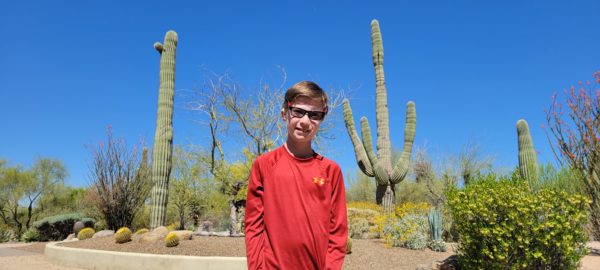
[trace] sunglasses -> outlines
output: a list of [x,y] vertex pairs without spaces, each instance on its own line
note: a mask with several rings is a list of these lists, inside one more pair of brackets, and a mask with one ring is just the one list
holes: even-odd
[[328,112],[318,111],[309,111],[299,108],[291,106],[288,107],[291,113],[292,117],[299,118],[305,117],[303,116],[307,114],[308,114],[309,119],[313,120],[322,121],[327,113]]

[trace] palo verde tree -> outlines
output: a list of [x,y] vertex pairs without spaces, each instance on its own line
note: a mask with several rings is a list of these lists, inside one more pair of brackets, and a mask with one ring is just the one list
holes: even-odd
[[41,197],[52,190],[55,186],[63,184],[67,174],[66,170],[59,160],[47,158],[39,158],[30,169],[24,169],[20,166],[16,166],[12,167],[4,166],[0,170],[0,217],[4,223],[13,228],[18,235],[22,234],[23,229],[29,229],[39,214],[38,205]]
[[556,94],[552,96],[552,102],[546,114],[549,130],[547,134],[549,140],[555,143],[551,143],[555,155],[562,165],[568,165],[583,176],[583,191],[592,201],[589,207],[589,218],[593,239],[600,240],[600,86],[600,71],[593,73],[593,81],[580,82],[577,90],[574,86],[565,92],[566,96],[565,104],[568,111],[564,110],[562,102],[557,99]]
[[376,204],[383,204],[384,209],[391,210],[395,200],[395,186],[405,179],[409,168],[416,127],[416,113],[415,104],[411,101],[407,102],[406,121],[404,143],[400,159],[393,167],[391,160],[391,147],[389,131],[388,105],[383,66],[383,50],[382,39],[378,20],[373,20],[371,24],[372,56],[376,79],[376,113],[377,135],[377,156],[373,148],[370,126],[366,117],[361,117],[361,127],[362,143],[358,136],[355,127],[351,108],[348,99],[344,100],[344,121],[353,144],[358,165],[364,174],[370,177],[375,177],[377,183],[376,194]]

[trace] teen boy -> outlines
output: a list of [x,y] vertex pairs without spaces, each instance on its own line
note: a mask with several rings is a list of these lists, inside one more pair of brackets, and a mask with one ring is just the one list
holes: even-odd
[[280,115],[287,126],[287,140],[284,145],[257,158],[252,167],[248,188],[245,221],[245,238],[248,269],[299,269],[303,270],[318,269],[341,269],[344,258],[348,231],[344,184],[342,172],[336,163],[314,152],[310,144],[327,112],[327,95],[315,82],[304,81],[297,83],[287,90]]

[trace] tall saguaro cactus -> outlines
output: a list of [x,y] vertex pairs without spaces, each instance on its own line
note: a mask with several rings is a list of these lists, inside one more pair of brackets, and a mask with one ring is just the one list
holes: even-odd
[[154,44],[155,49],[160,53],[160,76],[157,121],[153,149],[152,172],[152,179],[153,183],[152,194],[152,202],[150,226],[154,228],[165,225],[166,211],[168,199],[168,192],[169,180],[172,166],[173,132],[173,125],[172,121],[173,115],[176,50],[178,39],[177,33],[173,31],[168,31],[165,36],[164,45],[158,42]]
[[374,152],[370,127],[366,117],[361,117],[361,127],[362,143],[359,138],[355,129],[354,120],[349,102],[346,98],[343,102],[344,112],[344,119],[348,132],[353,144],[358,165],[362,172],[371,177],[375,177],[377,185],[376,196],[376,202],[383,205],[384,209],[391,210],[394,203],[395,191],[395,185],[401,182],[406,177],[409,167],[416,126],[416,112],[415,105],[411,100],[407,104],[406,119],[403,149],[399,160],[393,167],[391,160],[391,151],[389,129],[389,121],[387,99],[387,92],[385,84],[383,65],[383,50],[382,39],[378,21],[374,19],[371,23],[371,33],[373,56],[373,61],[376,79],[376,96],[377,156]]
[[529,184],[530,188],[534,189],[537,188],[539,178],[537,158],[533,143],[527,122],[522,119],[517,121],[518,147],[519,171],[522,178],[526,180]]

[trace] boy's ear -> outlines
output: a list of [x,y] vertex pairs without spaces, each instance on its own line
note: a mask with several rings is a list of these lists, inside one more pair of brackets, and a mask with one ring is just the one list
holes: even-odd
[[281,116],[283,121],[287,121],[287,117],[286,117],[287,115],[284,108],[282,108],[281,111]]

